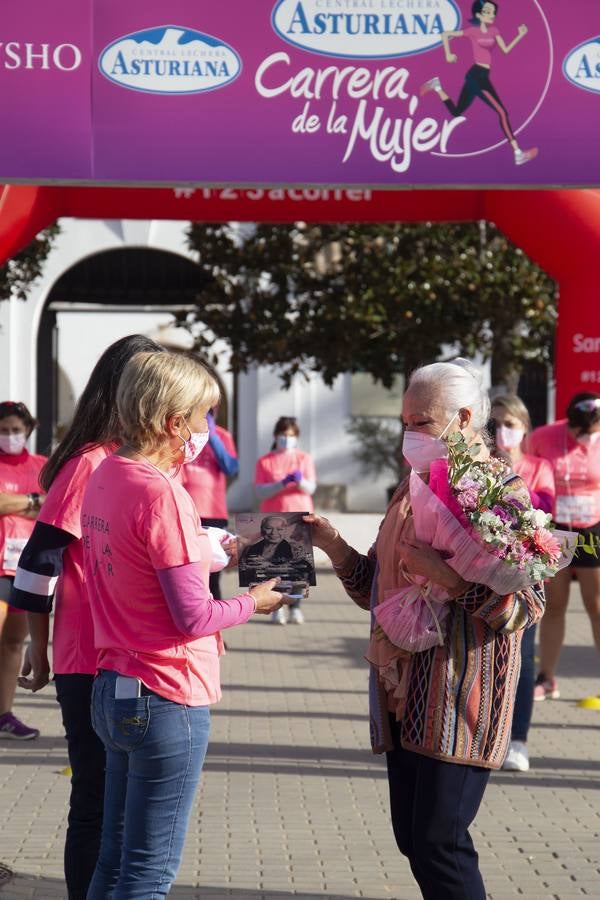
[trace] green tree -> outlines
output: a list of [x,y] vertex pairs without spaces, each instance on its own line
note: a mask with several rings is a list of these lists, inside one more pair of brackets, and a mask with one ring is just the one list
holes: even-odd
[[252,364],[277,365],[286,384],[297,371],[318,371],[328,384],[341,372],[365,371],[388,387],[397,372],[407,373],[418,364],[438,359],[449,345],[468,357],[478,352],[494,360],[497,377],[513,378],[527,359],[546,361],[550,358],[556,314],[556,289],[550,278],[491,224],[474,222],[441,224],[313,224],[237,226],[222,224],[192,224],[188,233],[189,247],[197,253],[200,267],[213,278],[198,296],[198,312],[185,323],[194,331],[199,349],[210,355],[215,339],[223,339],[231,345],[233,371],[242,371]]
[[31,284],[41,275],[44,263],[50,252],[60,229],[56,224],[39,233],[35,239],[23,250],[0,267],[0,301],[15,296],[22,300],[27,298]]

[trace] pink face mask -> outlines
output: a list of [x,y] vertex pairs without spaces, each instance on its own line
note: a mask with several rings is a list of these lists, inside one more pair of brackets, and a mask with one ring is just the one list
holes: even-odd
[[188,426],[190,437],[186,440],[179,436],[183,443],[183,451],[184,455],[183,462],[185,464],[193,462],[200,454],[208,442],[209,438],[209,432],[192,433]]

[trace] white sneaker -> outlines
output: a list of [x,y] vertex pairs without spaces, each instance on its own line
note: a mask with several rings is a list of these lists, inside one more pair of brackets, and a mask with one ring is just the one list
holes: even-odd
[[538,154],[538,148],[531,148],[525,151],[519,150],[515,151],[515,164],[519,166],[523,165],[536,158]]
[[502,767],[506,771],[519,771],[524,772],[528,771],[530,767],[527,746],[524,742],[518,741],[510,741],[509,748]]
[[431,79],[427,81],[421,86],[420,91],[420,96],[424,96],[427,92],[434,91],[438,92],[441,91],[441,83],[440,78],[436,76]]
[[287,625],[287,620],[286,611],[285,607],[281,607],[281,608],[272,613],[271,620],[272,624],[283,625]]
[[292,624],[303,625],[305,620],[304,616],[300,608],[291,608],[289,612],[289,622]]

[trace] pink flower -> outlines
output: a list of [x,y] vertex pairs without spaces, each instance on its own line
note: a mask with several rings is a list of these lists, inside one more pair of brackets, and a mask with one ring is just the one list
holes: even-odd
[[474,510],[477,508],[478,494],[473,488],[468,488],[468,489],[460,492],[457,496],[457,501],[462,508],[466,510]]
[[560,543],[556,537],[549,531],[543,528],[539,528],[534,531],[532,538],[533,545],[538,552],[545,554],[549,557],[551,561],[556,561],[560,558],[562,551]]

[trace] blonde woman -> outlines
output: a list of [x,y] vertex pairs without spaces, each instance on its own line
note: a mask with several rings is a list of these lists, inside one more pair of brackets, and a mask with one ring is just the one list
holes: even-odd
[[99,672],[93,687],[92,722],[107,751],[104,817],[99,857],[87,900],[166,897],[179,867],[190,812],[208,744],[210,705],[220,700],[219,659],[223,646],[220,630],[247,622],[255,612],[268,613],[281,607],[284,598],[274,590],[276,578],[229,600],[215,600],[207,589],[211,549],[190,496],[173,476],[181,465],[194,460],[208,440],[207,413],[220,399],[217,384],[205,368],[191,358],[166,352],[136,354],[124,369],[116,396],[124,439],[121,449],[101,463],[90,479],[83,501],[81,518],[87,590],[92,611]]

